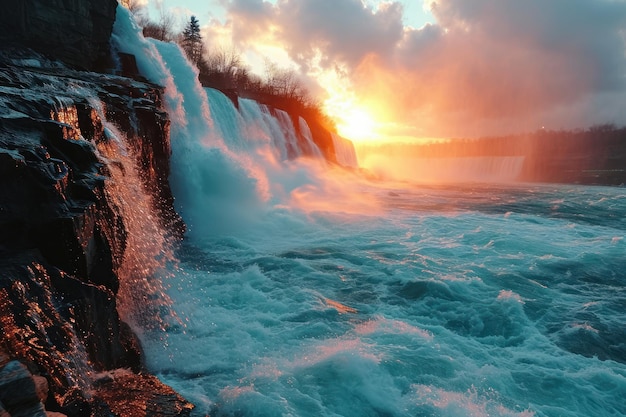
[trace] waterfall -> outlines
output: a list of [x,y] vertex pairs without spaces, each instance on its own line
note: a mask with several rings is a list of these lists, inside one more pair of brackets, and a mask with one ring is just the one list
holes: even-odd
[[517,180],[522,170],[524,162],[524,156],[482,156],[478,157],[436,158],[417,158],[412,162],[419,176],[413,178],[419,178],[423,181],[477,182],[508,182]]
[[[276,119],[280,127],[281,131],[276,137],[282,142],[287,150],[287,154],[285,159],[293,159],[302,156],[304,153],[303,149],[299,146],[298,139],[292,120],[288,113],[282,110],[276,110]],[[264,113],[268,113],[270,109],[264,106]]]
[[351,168],[358,168],[359,166],[354,146],[353,146],[352,142],[334,133],[333,132],[332,138],[335,150],[337,161],[340,165]]
[[[249,99],[239,99],[241,115],[244,127],[239,133],[244,136],[242,140],[248,142],[262,142],[271,145],[273,149],[268,150],[274,153],[278,161],[292,160],[301,157],[311,157],[319,159],[323,159],[322,153],[314,142],[308,125],[305,120],[299,117],[299,132],[294,125],[290,114],[280,109],[273,109]],[[222,94],[217,91],[209,95],[210,101],[218,101],[217,96]],[[227,103],[221,98],[220,103]],[[230,105],[235,111],[234,106]],[[218,123],[222,124],[221,119]]]
[[[241,227],[251,221],[257,221],[267,207],[288,204],[294,191],[301,187],[320,182],[318,166],[326,166],[321,151],[314,142],[308,125],[304,119],[298,118],[295,124],[291,115],[282,110],[272,108],[249,99],[240,98],[238,108],[221,92],[200,85],[196,68],[186,60],[183,52],[176,44],[144,39],[140,30],[126,9],[119,7],[112,40],[113,49],[135,55],[139,72],[152,82],[165,87],[165,105],[171,120],[171,141],[172,147],[170,184],[176,199],[175,206],[188,227],[188,235],[199,238],[226,228]],[[356,166],[356,158],[344,142],[343,165]]]
[[308,124],[304,118],[299,117],[299,127],[303,141],[303,147],[309,151],[307,152],[315,158],[322,159],[324,158],[322,153],[319,148],[314,142],[312,133]]
[[525,156],[483,156],[461,157],[422,157],[395,155],[391,156],[380,153],[365,153],[362,157],[362,165],[382,178],[420,182],[453,183],[484,182],[488,183],[509,182],[517,181],[523,171]]

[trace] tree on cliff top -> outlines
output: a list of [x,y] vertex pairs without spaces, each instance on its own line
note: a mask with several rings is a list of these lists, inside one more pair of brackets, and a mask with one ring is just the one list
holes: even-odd
[[202,60],[203,46],[202,37],[200,33],[200,26],[198,21],[195,16],[192,16],[183,31],[183,35],[181,43],[182,48],[186,53],[189,60],[197,65]]
[[145,21],[144,24],[139,23],[143,28],[143,33],[144,37],[149,37],[167,42],[172,40],[176,37],[173,30],[174,24],[174,17],[172,14],[168,14],[163,11],[162,6],[159,6],[160,17],[158,22],[154,22],[149,20]]
[[174,40],[177,35],[174,31],[175,20],[174,15],[166,12],[162,3],[157,3],[156,7],[159,13],[159,20],[155,21],[151,20],[148,13],[146,5],[141,0],[121,0],[121,4],[129,10],[133,16],[136,22],[142,29],[144,37],[148,37],[168,42]]

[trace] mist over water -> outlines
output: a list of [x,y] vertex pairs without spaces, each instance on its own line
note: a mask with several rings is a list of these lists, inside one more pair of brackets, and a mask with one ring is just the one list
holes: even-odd
[[[361,166],[371,172],[379,178],[391,181],[406,181],[427,184],[490,183],[511,183],[519,180],[523,171],[525,156],[471,156],[439,157],[417,157],[413,155],[403,155],[401,150],[392,155],[382,153],[376,153],[375,149],[359,148],[359,155]],[[390,143],[388,147],[394,147]]]
[[197,405],[196,415],[229,416],[625,416],[626,380],[626,256],[626,193],[623,188],[538,185],[472,182],[443,186],[366,181],[353,172],[334,168],[294,141],[295,125],[251,100],[241,100],[239,110],[218,91],[202,89],[195,81],[194,72],[174,45],[143,41],[124,9],[119,10],[115,30],[120,47],[136,51],[141,71],[153,81],[166,86],[167,104],[172,120],[172,184],[178,209],[190,229],[163,279],[176,321],[162,329],[149,329],[142,335],[148,368]]

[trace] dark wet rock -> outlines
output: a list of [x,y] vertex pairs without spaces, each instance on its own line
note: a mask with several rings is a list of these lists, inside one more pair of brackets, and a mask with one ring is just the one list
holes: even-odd
[[94,400],[96,405],[95,414],[102,415],[125,417],[173,416],[189,416],[194,407],[172,389],[162,383],[155,377],[151,375],[131,373],[124,370],[117,370],[102,377],[96,382],[97,390]]
[[[0,52],[0,334],[0,367],[10,359],[19,359],[29,364],[30,372],[41,376],[22,381],[29,386],[18,391],[35,399],[33,407],[40,405],[44,382],[48,385],[47,408],[71,417],[96,416],[135,416],[116,409],[141,405],[128,395],[143,386],[143,415],[188,415],[191,406],[155,378],[143,374],[140,342],[118,314],[119,273],[127,249],[129,233],[123,211],[110,196],[106,185],[110,172],[97,148],[105,149],[110,141],[99,115],[115,121],[127,139],[129,149],[142,173],[145,188],[152,196],[153,205],[161,223],[175,237],[181,237],[185,227],[173,208],[173,200],[169,186],[169,121],[161,106],[162,89],[154,85],[122,77],[67,69],[32,52],[10,49]],[[112,385],[93,386],[94,373],[119,368],[128,369],[126,377]],[[13,403],[1,400],[0,415],[40,415],[40,409],[18,414]]]
[[138,79],[140,76],[135,56],[131,54],[119,52],[118,55],[119,60],[121,69],[121,75],[132,78]]
[[0,0],[0,6],[4,12],[0,14],[0,40],[4,44],[14,44],[28,47],[77,67],[91,69],[103,66],[109,61],[109,41],[116,14],[117,0],[82,0],[78,1],[56,0]]
[[[173,237],[181,237],[185,226],[173,209],[173,200],[169,186],[169,121],[161,106],[162,87],[139,81],[133,56],[120,57],[122,74],[136,79],[77,70],[111,68],[109,40],[118,0],[0,0],[0,67],[0,334],[0,417],[33,416],[186,416],[193,407],[154,377],[142,374],[141,347],[137,337],[118,314],[119,273],[128,245],[129,233],[123,212],[105,187],[111,173],[97,148],[105,149],[111,140],[99,115],[114,121],[128,140],[127,146],[141,169],[145,189],[151,193],[154,209],[160,221]],[[107,383],[94,384],[95,373],[120,368],[127,369]]]
[[36,381],[25,365],[17,361],[10,361],[0,369],[0,403],[2,408],[7,415],[13,417],[23,416],[26,417],[46,417],[46,413],[40,397],[46,398],[48,393],[40,390],[46,390],[40,384],[38,388]]
[[53,401],[60,409],[76,403],[76,396],[67,396],[68,391],[84,392],[79,397],[84,401],[86,391],[90,383],[89,374],[94,369],[110,369],[122,366],[140,370],[138,344],[120,321],[112,292],[104,287],[82,282],[49,265],[34,251],[17,254],[5,253],[5,258],[0,264],[0,318],[0,327],[3,334],[2,348],[13,355],[37,365],[39,372],[49,376]]

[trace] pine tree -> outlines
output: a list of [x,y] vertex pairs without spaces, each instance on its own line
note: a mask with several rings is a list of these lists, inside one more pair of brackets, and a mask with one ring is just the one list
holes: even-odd
[[183,32],[182,47],[186,53],[189,60],[197,65],[202,59],[203,47],[202,37],[200,33],[200,26],[198,21],[195,16],[192,15]]

